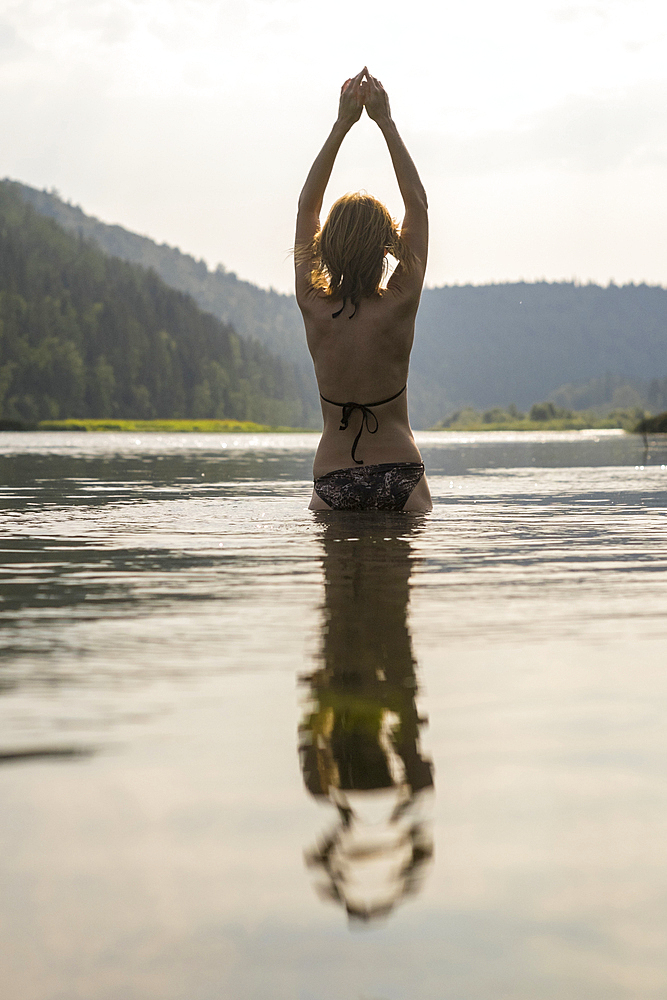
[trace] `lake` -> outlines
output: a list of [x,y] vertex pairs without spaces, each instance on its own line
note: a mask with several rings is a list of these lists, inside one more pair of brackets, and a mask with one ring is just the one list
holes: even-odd
[[0,433],[2,574],[0,696],[0,977],[7,1000],[605,1000],[665,1000],[667,985],[667,448],[615,431],[554,433],[418,433],[435,502],[431,515],[308,512],[316,435]]

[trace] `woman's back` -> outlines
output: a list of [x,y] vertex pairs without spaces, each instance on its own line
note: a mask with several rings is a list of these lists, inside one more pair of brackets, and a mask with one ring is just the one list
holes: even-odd
[[307,341],[314,365],[320,391],[323,395],[346,399],[382,398],[399,389],[406,383],[418,301],[408,301],[395,286],[385,290],[383,294],[362,299],[356,307],[348,301],[334,301],[320,293],[299,302],[303,315]]
[[312,357],[321,396],[324,428],[314,465],[314,475],[318,477],[351,464],[353,442],[362,425],[363,410],[350,412],[348,428],[341,434],[340,428],[343,405],[347,403],[376,404],[360,438],[353,461],[374,464],[396,461],[421,461],[409,427],[406,391],[410,352],[414,335],[416,306],[412,308],[395,285],[382,294],[362,299],[356,308],[349,302],[336,302],[321,294],[310,296],[302,306],[308,346]]

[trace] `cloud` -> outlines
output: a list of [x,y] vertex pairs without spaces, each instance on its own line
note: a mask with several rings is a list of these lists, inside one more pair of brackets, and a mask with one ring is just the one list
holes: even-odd
[[[489,131],[470,138],[448,141],[447,165],[451,171],[478,174],[541,168],[556,168],[587,173],[611,171],[623,167],[642,167],[652,165],[667,165],[667,84],[662,82],[645,84],[624,92],[591,96],[570,96],[558,105],[519,121],[513,128]],[[438,144],[445,145],[440,138]]]
[[609,20],[610,16],[609,6],[605,7],[602,3],[571,3],[556,7],[553,13],[553,17],[556,22],[570,23],[585,20],[592,17],[602,20]]
[[13,25],[6,21],[0,21],[0,66],[11,61],[24,57],[29,50],[27,43],[21,38]]

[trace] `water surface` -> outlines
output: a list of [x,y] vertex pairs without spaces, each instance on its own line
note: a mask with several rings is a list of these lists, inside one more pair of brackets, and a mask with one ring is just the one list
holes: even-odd
[[307,510],[315,435],[0,434],[2,586],[0,692],[0,853],[4,889],[0,905],[0,973],[8,996],[29,1000],[331,1000],[350,997],[368,1000],[662,1000],[667,992],[666,763],[667,451],[616,432],[556,434],[420,434],[435,503],[430,516],[313,514]]

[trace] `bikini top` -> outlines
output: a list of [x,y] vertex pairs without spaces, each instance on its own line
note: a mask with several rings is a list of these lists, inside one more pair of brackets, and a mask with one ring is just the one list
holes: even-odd
[[[344,403],[336,402],[326,398],[320,393],[321,398],[326,402],[341,408],[342,412],[340,430],[346,430],[349,424],[349,420],[354,410],[360,410],[362,414],[361,426],[354,440],[351,450],[351,456],[355,464],[363,464],[363,459],[356,459],[355,454],[358,443],[365,426],[369,433],[373,434],[377,432],[380,426],[377,417],[371,409],[394,400],[406,391],[407,384],[395,394],[385,399],[375,402],[364,404],[352,401]],[[374,422],[374,426],[369,425],[369,419]]]

